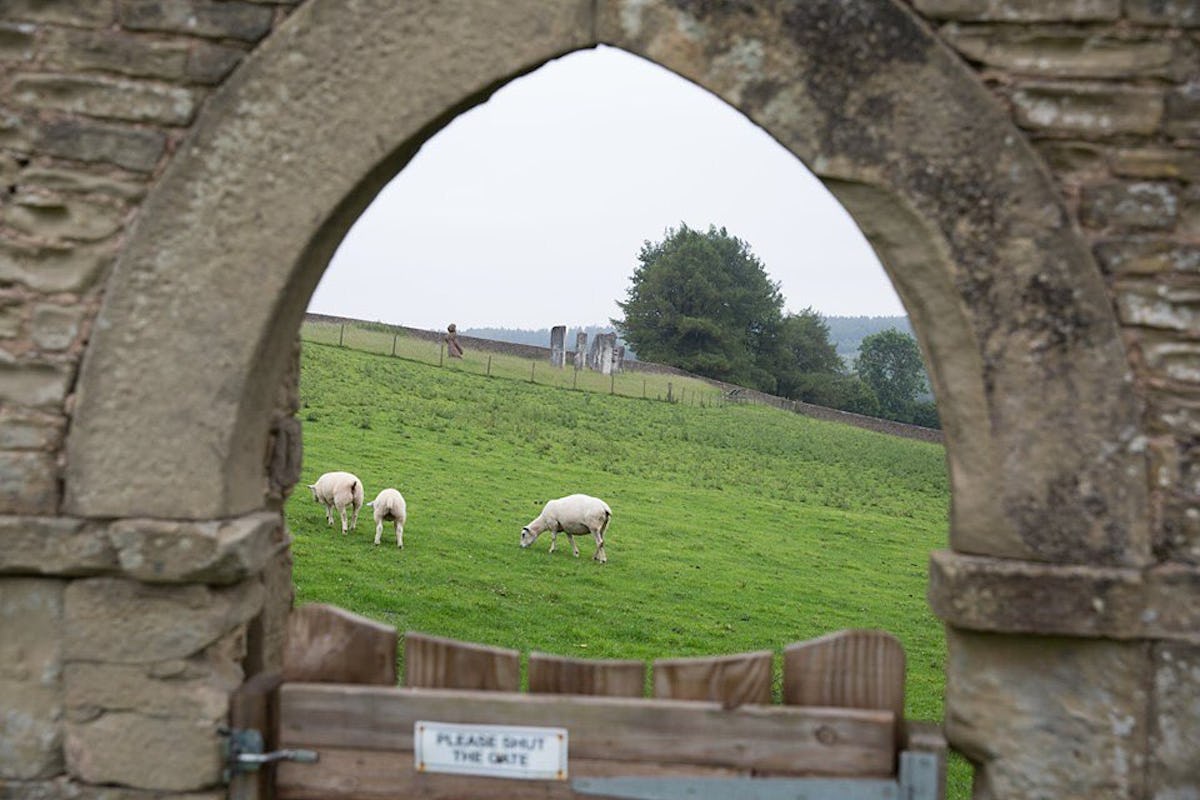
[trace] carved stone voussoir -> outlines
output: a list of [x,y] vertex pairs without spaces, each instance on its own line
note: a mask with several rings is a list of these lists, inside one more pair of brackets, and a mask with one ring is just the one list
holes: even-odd
[[1053,564],[965,555],[944,550],[931,554],[928,599],[936,615],[956,628],[980,631],[1111,638],[1121,640],[1158,639],[1200,643],[1200,568],[1175,563],[1145,570]]

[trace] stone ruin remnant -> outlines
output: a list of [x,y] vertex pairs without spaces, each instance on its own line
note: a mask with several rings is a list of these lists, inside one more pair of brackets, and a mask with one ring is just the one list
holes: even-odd
[[583,331],[578,331],[576,337],[576,342],[574,354],[574,368],[579,371],[585,367],[588,341],[588,334]]
[[603,374],[608,375],[613,373],[613,360],[615,347],[616,337],[615,333],[598,334],[596,338],[597,352],[597,369]]
[[551,366],[555,368],[562,369],[565,364],[565,345],[566,325],[554,326],[551,330]]

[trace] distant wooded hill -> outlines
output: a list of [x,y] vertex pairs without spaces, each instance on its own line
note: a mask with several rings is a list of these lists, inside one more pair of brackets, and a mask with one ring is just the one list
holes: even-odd
[[[830,316],[824,318],[829,328],[831,342],[848,367],[852,366],[862,339],[869,335],[891,328],[911,334],[912,329],[906,316]],[[513,343],[548,347],[550,343],[550,328],[524,329],[482,327],[461,329],[460,334]],[[567,326],[566,349],[573,349],[577,332],[581,330],[587,333],[590,341],[597,333],[613,332],[613,326],[588,325],[584,326]],[[633,355],[627,350],[627,357]],[[619,344],[625,343],[618,339]]]

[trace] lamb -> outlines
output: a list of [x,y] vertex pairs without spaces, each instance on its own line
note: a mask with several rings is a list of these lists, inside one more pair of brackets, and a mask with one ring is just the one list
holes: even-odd
[[526,548],[533,544],[542,532],[551,531],[552,542],[549,552],[554,553],[558,532],[565,532],[572,546],[574,556],[579,557],[579,549],[573,536],[590,532],[598,546],[592,558],[606,564],[606,556],[604,548],[604,535],[611,517],[611,510],[605,502],[597,498],[582,494],[575,494],[549,501],[545,505],[540,515],[521,530],[520,547]]
[[353,506],[353,517],[349,527],[356,528],[359,511],[363,503],[364,491],[362,482],[352,473],[341,471],[323,473],[314,484],[308,485],[314,500],[324,505],[326,509],[328,524],[333,526],[333,510],[337,508],[341,517],[343,535],[347,534],[347,508]]
[[378,546],[381,542],[381,538],[385,521],[394,521],[398,548],[403,548],[403,528],[406,521],[406,501],[400,492],[392,487],[381,490],[375,499],[365,505],[372,507],[376,528],[374,544]]

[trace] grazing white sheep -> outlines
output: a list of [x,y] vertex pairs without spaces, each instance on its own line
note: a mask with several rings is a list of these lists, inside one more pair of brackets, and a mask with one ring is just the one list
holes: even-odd
[[401,493],[392,487],[381,490],[375,499],[365,505],[372,507],[376,525],[375,546],[380,544],[385,521],[394,521],[398,548],[403,548],[403,528],[406,521],[406,503]]
[[336,508],[340,514],[343,534],[347,534],[347,507],[353,507],[353,517],[349,527],[356,528],[359,511],[363,503],[364,491],[362,482],[352,473],[341,471],[323,473],[314,484],[308,485],[314,500],[325,506],[329,525],[333,525],[333,510]]
[[525,548],[533,544],[542,532],[551,531],[552,542],[549,552],[554,552],[558,533],[565,532],[572,546],[574,556],[579,557],[579,550],[573,535],[591,533],[597,546],[593,558],[605,564],[604,535],[611,517],[611,510],[605,502],[597,498],[582,494],[575,494],[547,502],[540,515],[521,530],[520,547]]

